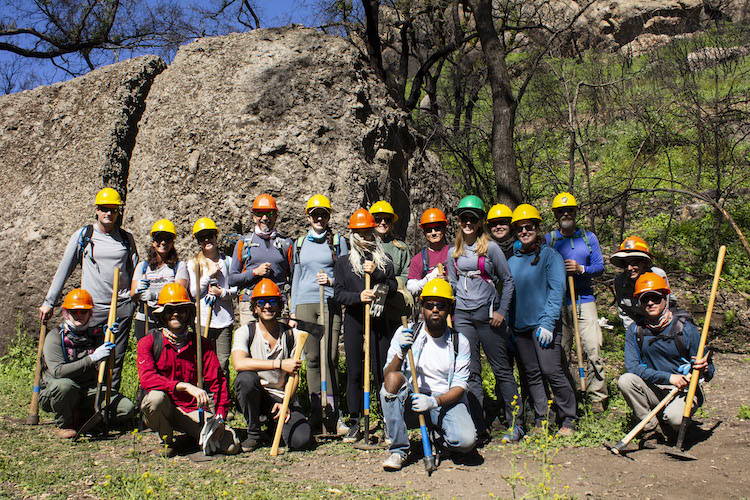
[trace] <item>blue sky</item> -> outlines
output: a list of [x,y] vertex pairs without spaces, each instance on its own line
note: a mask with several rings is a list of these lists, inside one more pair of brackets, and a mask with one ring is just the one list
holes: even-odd
[[[316,15],[315,0],[257,0],[254,3],[263,27],[273,27],[286,25],[291,23],[314,26],[321,22]],[[12,64],[15,75],[19,82],[24,79],[29,72],[33,72],[36,84],[46,84],[71,78],[68,74],[57,68],[49,61],[42,59],[19,58],[12,54],[5,51],[0,51],[0,69],[4,71]],[[10,11],[9,4],[22,7],[33,3],[28,0],[0,0],[0,21],[6,20]],[[132,55],[142,55],[150,51],[145,51]],[[182,3],[182,0],[176,0],[176,4]],[[0,88],[0,94],[4,93]],[[19,26],[23,25],[19,21]]]

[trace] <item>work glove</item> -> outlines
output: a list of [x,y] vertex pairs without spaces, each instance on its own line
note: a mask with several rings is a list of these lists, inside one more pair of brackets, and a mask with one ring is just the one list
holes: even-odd
[[401,351],[399,357],[403,360],[408,352],[412,347],[414,340],[414,332],[412,328],[405,328],[401,330],[401,339],[399,344]]
[[434,397],[424,394],[416,393],[411,394],[412,402],[412,410],[419,413],[426,412],[430,410],[438,407],[437,401]]
[[692,363],[684,358],[683,356],[680,360],[684,363],[677,368],[677,372],[683,375],[688,375],[692,370]]
[[96,363],[106,358],[110,355],[111,351],[115,344],[111,342],[106,342],[95,349],[95,351],[89,355],[89,356],[94,363]]
[[552,344],[553,338],[553,332],[541,326],[536,329],[535,336],[539,344],[543,348],[547,348]]
[[149,290],[150,284],[150,280],[143,278],[138,281],[138,284],[135,292],[142,296],[145,292]]
[[388,291],[388,286],[384,284],[380,283],[375,285],[373,289],[375,296],[370,310],[371,316],[376,318],[381,316],[383,312]]
[[113,336],[117,336],[119,332],[119,326],[120,326],[118,321],[114,321],[110,327],[109,325],[109,330],[110,330]]
[[207,305],[207,306],[211,307],[216,303],[217,297],[214,295],[209,294],[205,296],[204,296],[203,300]]
[[430,272],[426,274],[425,278],[428,282],[429,281],[436,278],[440,275],[438,267],[434,267]]

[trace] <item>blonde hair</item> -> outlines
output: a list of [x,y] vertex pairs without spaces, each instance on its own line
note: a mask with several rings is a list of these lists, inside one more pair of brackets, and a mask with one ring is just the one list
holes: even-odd
[[[477,256],[486,256],[490,242],[490,238],[484,230],[484,225],[480,224],[478,228],[478,234],[476,242],[475,252]],[[452,253],[452,257],[457,259],[464,254],[464,246],[465,244],[462,230],[458,230],[456,236],[454,247],[454,251]]]
[[349,260],[355,275],[363,276],[364,272],[363,270],[364,256],[368,252],[372,254],[372,259],[378,269],[385,273],[387,263],[389,259],[385,253],[379,236],[375,235],[374,241],[368,241],[355,232],[352,232],[351,239],[351,247],[349,250]]

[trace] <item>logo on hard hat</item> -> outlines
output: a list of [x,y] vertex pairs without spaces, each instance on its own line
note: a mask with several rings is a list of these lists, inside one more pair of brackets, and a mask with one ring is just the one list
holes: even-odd
[[625,244],[625,249],[631,249],[635,247],[635,244],[636,242],[632,240],[628,240]]
[[567,197],[563,197],[562,199],[561,197],[561,201],[562,203],[566,203],[568,202],[568,198]]

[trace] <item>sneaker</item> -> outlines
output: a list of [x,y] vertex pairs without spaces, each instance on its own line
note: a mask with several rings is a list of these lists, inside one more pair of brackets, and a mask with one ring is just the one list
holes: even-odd
[[252,452],[260,446],[260,437],[248,436],[248,438],[241,442],[240,446],[243,452]]
[[358,441],[363,438],[363,434],[358,423],[354,422],[349,428],[347,432],[343,437],[342,441],[349,443]]
[[523,438],[525,434],[523,428],[519,426],[514,426],[512,430],[510,430],[503,435],[500,441],[505,444],[512,443],[517,443]]
[[605,406],[603,401],[595,401],[591,403],[591,412],[594,414],[600,414],[604,412],[605,410]]
[[566,426],[563,426],[558,430],[557,435],[561,437],[568,437],[573,436],[576,432],[574,428]]
[[349,426],[345,424],[341,418],[338,418],[336,424],[336,435],[339,436],[346,436],[351,428]]
[[396,471],[401,469],[403,464],[404,458],[401,454],[395,453],[391,453],[387,459],[383,463],[383,469],[387,471]]
[[59,428],[54,430],[54,432],[57,437],[61,439],[71,439],[75,437],[77,433],[78,432],[74,429],[66,428]]

